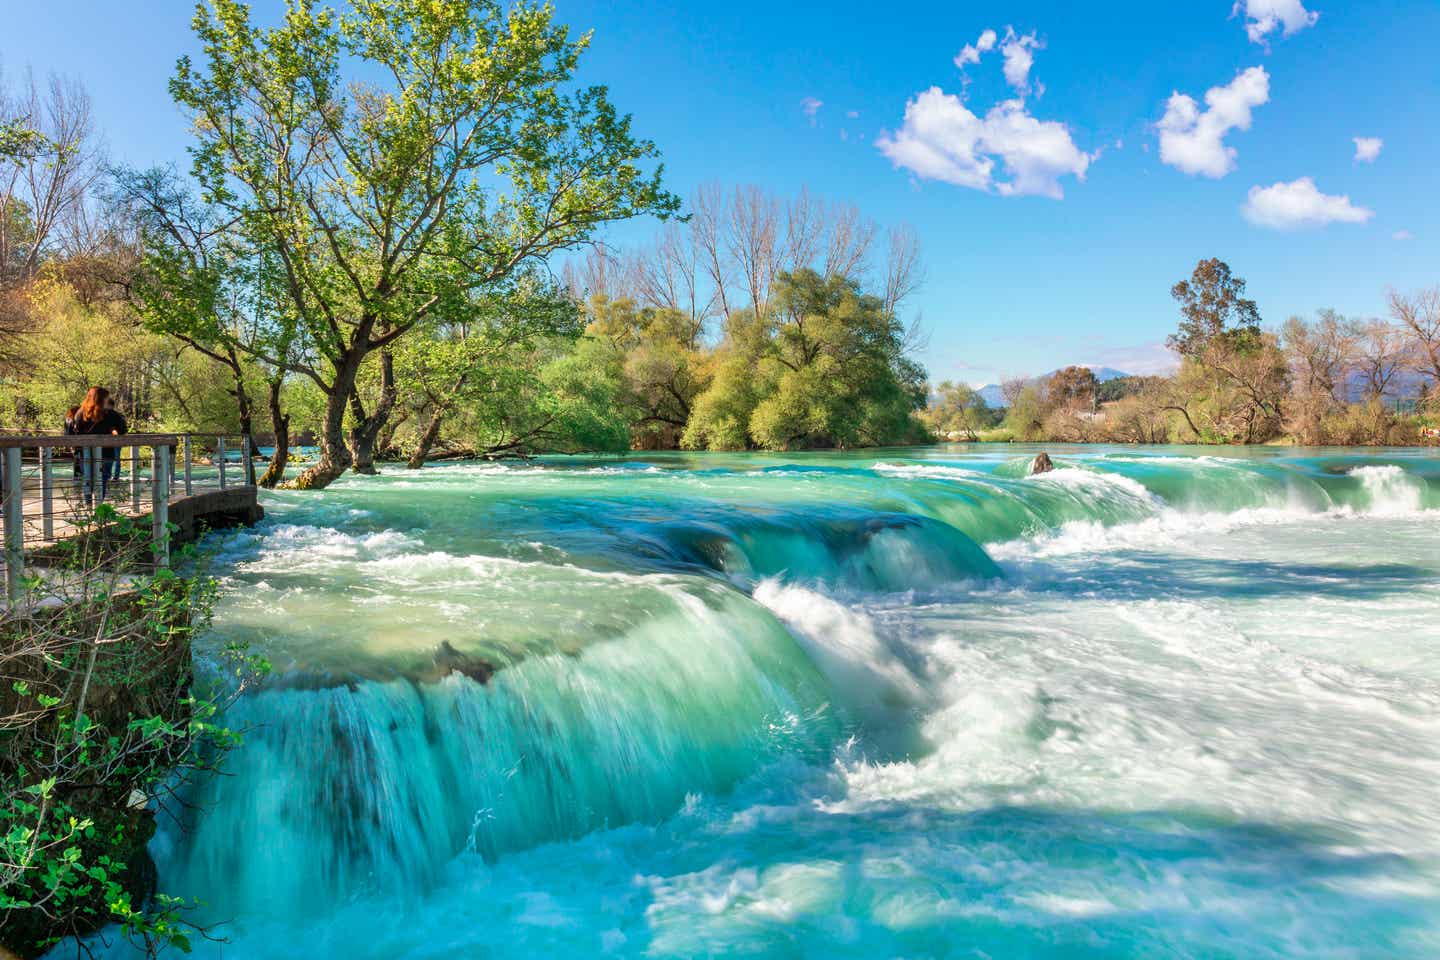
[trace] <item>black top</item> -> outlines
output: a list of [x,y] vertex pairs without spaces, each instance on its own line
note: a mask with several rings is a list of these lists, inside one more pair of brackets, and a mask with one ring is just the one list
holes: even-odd
[[110,435],[115,432],[122,436],[128,433],[128,425],[124,417],[116,410],[104,410],[98,420],[90,420],[83,416],[78,414],[74,420],[69,432],[74,435]]

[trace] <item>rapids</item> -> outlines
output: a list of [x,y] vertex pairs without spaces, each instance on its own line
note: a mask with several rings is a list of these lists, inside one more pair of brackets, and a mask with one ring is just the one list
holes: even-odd
[[222,593],[208,646],[246,640],[275,663],[275,673],[226,718],[247,740],[152,844],[164,890],[204,902],[199,915],[230,943],[196,945],[201,955],[247,958],[633,957],[1416,958],[1440,956],[1440,459],[1431,451],[1047,447],[1060,469],[1029,479],[1021,447],[954,446],[854,454],[678,455],[454,465],[347,479],[322,493],[268,494],[263,526],[214,539]]

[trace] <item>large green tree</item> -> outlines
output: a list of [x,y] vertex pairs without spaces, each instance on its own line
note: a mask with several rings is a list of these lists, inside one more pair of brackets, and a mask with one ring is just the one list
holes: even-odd
[[[455,316],[475,292],[503,282],[528,263],[585,241],[602,223],[649,213],[670,216],[679,202],[661,187],[659,169],[644,169],[657,153],[611,105],[604,87],[574,88],[575,71],[589,36],[573,38],[544,5],[476,0],[350,0],[338,10],[306,0],[288,0],[282,25],[266,30],[251,23],[248,7],[234,0],[199,4],[193,25],[205,52],[201,64],[182,57],[170,85],[173,98],[192,116],[194,174],[209,198],[241,221],[246,234],[277,256],[288,298],[311,350],[290,368],[313,381],[326,397],[318,461],[299,478],[297,486],[324,487],[358,459],[362,466],[397,399],[391,347],[435,315]],[[355,388],[361,366],[378,350],[382,379],[377,401],[367,407]]]
[[727,338],[714,382],[697,400],[683,442],[692,447],[731,448],[751,443],[769,449],[873,446],[917,440],[925,432],[913,414],[925,405],[925,371],[906,355],[905,330],[880,298],[863,293],[856,282],[839,275],[824,276],[809,269],[780,274],[771,289],[772,299],[764,316],[745,310],[727,318]]

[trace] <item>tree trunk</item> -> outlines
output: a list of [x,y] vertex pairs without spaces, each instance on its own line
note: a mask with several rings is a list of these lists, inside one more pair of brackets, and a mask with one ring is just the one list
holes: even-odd
[[351,453],[346,443],[344,424],[347,409],[364,352],[357,347],[347,352],[336,366],[335,377],[328,391],[321,431],[319,436],[320,456],[316,463],[304,471],[293,481],[286,485],[286,489],[323,489],[340,476],[352,463]]
[[393,357],[389,350],[381,350],[381,396],[373,412],[367,416],[364,412],[363,404],[352,383],[350,394],[350,403],[355,422],[350,431],[350,442],[354,472],[364,474],[375,474],[374,457],[376,442],[381,430],[388,420],[397,400],[397,391],[394,378]]
[[242,464],[245,482],[249,484],[255,484],[254,458],[256,449],[253,430],[253,415],[248,396],[240,382],[240,378],[237,374],[235,394],[239,413],[239,429],[243,441],[241,448],[242,453],[249,452],[246,462]]
[[398,431],[408,420],[410,416],[409,410],[401,406],[397,414],[392,415],[387,423],[381,431],[376,443],[375,454],[385,459],[395,459],[399,456],[395,446],[395,436]]
[[446,397],[440,398],[435,401],[430,420],[417,443],[416,448],[407,462],[407,469],[419,469],[425,462],[439,435],[442,423],[453,403],[455,398],[464,387],[469,377],[469,373],[461,373],[456,379]]
[[288,464],[289,436],[290,417],[282,409],[280,398],[283,375],[278,373],[269,382],[269,408],[274,436],[274,450],[267,469],[258,482],[261,487],[274,488],[282,481]]
[[432,412],[430,419],[407,463],[407,469],[420,469],[425,462],[439,435],[445,412],[445,406],[437,405]]

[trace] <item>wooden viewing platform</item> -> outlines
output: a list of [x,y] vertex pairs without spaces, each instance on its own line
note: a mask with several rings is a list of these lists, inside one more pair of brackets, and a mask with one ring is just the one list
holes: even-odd
[[132,434],[123,436],[0,435],[0,568],[3,572],[5,604],[19,600],[25,568],[42,565],[55,546],[93,525],[95,504],[105,502],[122,515],[150,520],[155,565],[168,565],[171,545],[196,539],[205,529],[253,523],[263,514],[258,503],[253,452],[244,438],[187,434]]

